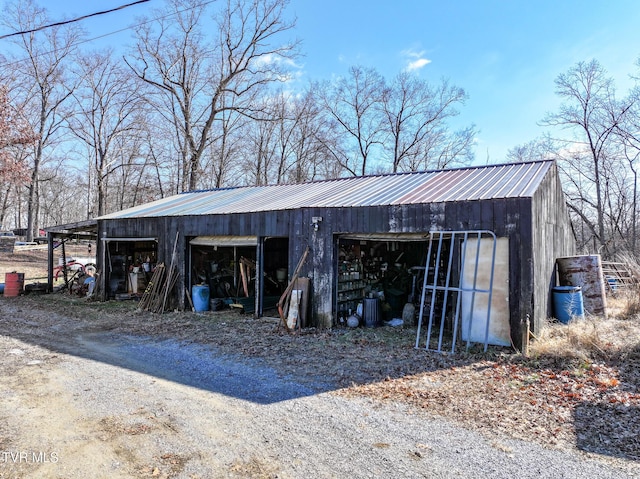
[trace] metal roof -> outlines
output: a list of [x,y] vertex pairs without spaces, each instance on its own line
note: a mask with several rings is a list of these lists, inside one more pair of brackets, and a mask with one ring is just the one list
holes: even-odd
[[468,201],[507,198],[531,197],[542,180],[554,163],[550,161],[538,161],[432,171],[377,175],[317,181],[307,183],[229,188],[182,193],[104,216],[98,219],[136,218],[193,215],[207,215],[260,212],[306,208],[319,208],[400,205]]

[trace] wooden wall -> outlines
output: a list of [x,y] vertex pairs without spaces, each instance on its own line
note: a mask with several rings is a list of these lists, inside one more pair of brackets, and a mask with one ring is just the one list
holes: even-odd
[[534,277],[535,288],[533,298],[532,330],[535,334],[540,331],[543,319],[552,316],[552,288],[555,284],[555,260],[559,257],[575,255],[576,249],[575,237],[565,199],[556,169],[555,164],[533,196],[532,213],[532,240],[533,262],[535,264]]
[[[184,272],[188,238],[201,235],[236,235],[277,236],[289,238],[289,260],[290,274],[297,264],[305,248],[310,246],[310,255],[300,275],[311,277],[313,324],[320,327],[330,327],[332,323],[335,288],[336,235],[343,233],[413,233],[434,230],[446,231],[483,230],[493,231],[497,237],[509,237],[510,287],[509,297],[512,339],[518,348],[525,336],[527,318],[531,321],[533,330],[538,331],[541,322],[548,314],[550,306],[550,285],[555,257],[573,254],[574,245],[572,232],[555,166],[543,181],[541,187],[532,198],[521,198],[428,204],[338,208],[308,208],[292,210],[224,215],[108,220],[99,222],[99,237],[158,237],[158,259],[170,263],[175,238],[178,231],[178,265],[180,273],[180,305],[184,306]],[[313,216],[323,218],[316,232],[312,225]]]

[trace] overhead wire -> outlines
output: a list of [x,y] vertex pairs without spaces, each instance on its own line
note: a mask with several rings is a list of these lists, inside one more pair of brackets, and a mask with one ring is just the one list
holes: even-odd
[[134,2],[127,4],[111,9],[103,11],[93,13],[81,16],[73,19],[57,22],[50,24],[40,26],[32,29],[15,32],[8,34],[0,35],[0,40],[14,36],[37,32],[45,29],[64,25],[76,22],[92,17],[102,15],[116,11],[133,6],[138,4],[143,3],[150,1],[151,0],[138,0]]
[[[143,22],[133,25],[98,36],[75,42],[72,46],[73,47],[112,35],[136,28],[177,14],[182,13],[191,9],[210,4],[217,0],[207,0],[195,6],[190,7],[158,17],[153,18]],[[98,12],[80,17],[79,18],[63,22],[59,22],[37,28],[32,30],[34,32],[46,28],[65,24],[85,19],[94,16],[112,12],[127,7],[141,3],[151,1],[149,0],[140,0],[133,3],[121,6],[114,9],[102,12]],[[5,67],[14,65],[28,60],[28,57],[10,62],[0,63],[0,67]],[[32,31],[25,31],[23,32],[17,32],[0,37],[2,39],[15,35],[28,33]],[[37,54],[36,57],[53,53],[58,49],[55,49]],[[2,58],[1,53],[0,58]]]

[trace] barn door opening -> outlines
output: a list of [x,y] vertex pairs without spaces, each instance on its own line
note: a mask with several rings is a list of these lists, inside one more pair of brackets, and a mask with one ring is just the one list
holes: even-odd
[[288,247],[289,241],[287,237],[275,237],[259,238],[255,236],[199,236],[190,240],[190,259],[191,285],[209,285],[210,309],[217,310],[231,305],[258,316],[262,316],[265,310],[273,309],[286,285],[288,266]]
[[[450,231],[446,232],[432,232],[429,237],[419,309],[418,326],[416,336],[416,348],[423,344],[426,349],[441,352],[446,349],[455,352],[457,343],[466,343],[467,350],[472,343],[483,343],[485,352],[489,344],[508,346],[510,344],[508,298],[508,238],[497,238],[492,231]],[[501,281],[496,282],[497,274]]]
[[289,248],[289,241],[288,237],[265,237],[261,243],[261,247],[259,265],[261,272],[257,275],[264,280],[260,284],[261,294],[259,314],[257,315],[262,316],[266,310],[274,310],[282,294],[285,290],[288,284],[289,274],[288,256]]
[[417,308],[421,280],[425,262],[425,254],[427,247],[427,235],[423,233],[377,233],[373,234],[342,234],[337,239],[337,256],[335,284],[335,309],[334,324],[338,326],[346,326],[349,318],[355,312],[363,326],[380,326],[386,321],[400,320],[404,315],[405,305],[411,305],[411,314],[406,317],[406,326],[414,326],[415,319],[413,313]]
[[240,265],[242,261],[247,261],[255,264],[256,258],[256,248],[258,244],[258,238],[254,236],[201,236],[190,239],[190,285],[209,285],[209,296],[211,300],[241,297],[255,297],[254,283],[246,277],[242,278]]
[[128,238],[102,238],[105,245],[104,251],[106,256],[104,261],[105,267],[105,292],[108,298],[125,299],[142,296],[156,266],[157,258],[157,238]]

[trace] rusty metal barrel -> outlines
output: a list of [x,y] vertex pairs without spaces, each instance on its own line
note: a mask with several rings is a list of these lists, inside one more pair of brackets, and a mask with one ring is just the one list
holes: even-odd
[[5,273],[4,297],[16,297],[22,294],[24,285],[24,273],[10,272],[12,273]]
[[581,287],[585,313],[598,316],[606,316],[606,293],[600,255],[583,255],[579,256],[564,257],[556,259],[559,286],[574,286]]

